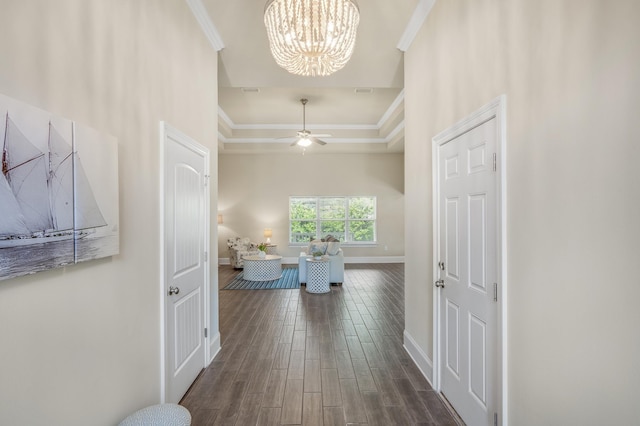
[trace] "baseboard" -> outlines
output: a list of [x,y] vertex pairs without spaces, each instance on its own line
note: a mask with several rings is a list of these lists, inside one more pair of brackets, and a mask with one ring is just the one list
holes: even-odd
[[416,342],[406,330],[403,332],[404,340],[404,348],[416,364],[423,375],[433,388],[433,366],[432,362],[426,354],[422,350]]
[[[345,257],[344,260],[345,264],[379,263],[405,263],[405,256],[379,256],[377,257]],[[283,257],[282,264],[298,264],[298,257]],[[218,258],[218,265],[230,265],[230,261],[229,258]]]
[[404,256],[379,256],[375,257],[345,257],[344,262],[346,264],[350,263],[350,264],[373,263],[404,263],[405,261]]
[[220,333],[218,332],[215,336],[211,336],[210,343],[209,351],[210,357],[209,363],[211,363],[215,357],[216,357],[219,352],[221,348],[220,339]]

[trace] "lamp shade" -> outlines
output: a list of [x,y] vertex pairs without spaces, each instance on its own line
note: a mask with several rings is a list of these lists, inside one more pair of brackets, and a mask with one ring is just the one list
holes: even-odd
[[272,236],[272,229],[270,228],[265,228],[263,234],[265,238],[271,238]]
[[223,224],[223,216],[222,214],[218,214],[217,217],[217,223],[219,224]]

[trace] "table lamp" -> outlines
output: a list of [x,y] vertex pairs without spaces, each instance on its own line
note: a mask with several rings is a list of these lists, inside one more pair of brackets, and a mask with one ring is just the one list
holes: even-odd
[[270,228],[265,228],[263,234],[266,239],[266,243],[269,244],[271,243],[270,237],[271,239],[272,235],[272,229]]

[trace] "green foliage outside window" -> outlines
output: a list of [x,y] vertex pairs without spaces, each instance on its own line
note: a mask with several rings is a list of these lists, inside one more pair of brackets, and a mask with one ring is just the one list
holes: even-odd
[[344,242],[375,242],[376,197],[290,197],[290,242],[295,243],[307,242],[313,239],[318,239],[330,234]]

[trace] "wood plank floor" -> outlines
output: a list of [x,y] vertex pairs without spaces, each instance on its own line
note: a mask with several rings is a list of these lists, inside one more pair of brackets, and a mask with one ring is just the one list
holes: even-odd
[[[222,349],[211,364],[199,377],[181,403],[191,411],[194,425],[351,425],[456,425],[454,420],[403,348],[404,312],[404,269],[402,264],[350,264],[345,266],[345,281],[342,287],[331,286],[331,293],[318,295],[299,290],[220,290],[219,302]],[[238,273],[228,266],[221,266],[219,270],[219,285],[221,289]]]

